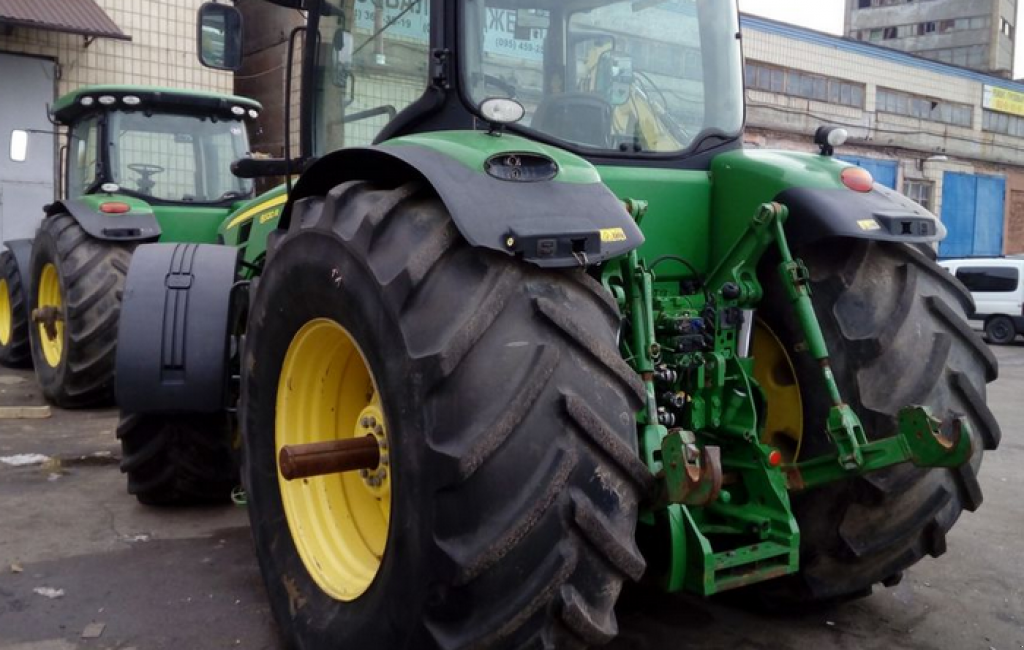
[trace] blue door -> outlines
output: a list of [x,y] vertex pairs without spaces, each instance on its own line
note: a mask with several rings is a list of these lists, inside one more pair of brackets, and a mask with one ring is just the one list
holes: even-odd
[[837,159],[856,165],[865,169],[870,173],[876,182],[892,189],[896,189],[897,173],[897,162],[877,159],[846,156],[837,156]]
[[942,220],[948,230],[947,238],[940,244],[940,256],[944,258],[971,257],[996,257],[1002,255],[1005,200],[1005,178],[946,172],[943,181]]

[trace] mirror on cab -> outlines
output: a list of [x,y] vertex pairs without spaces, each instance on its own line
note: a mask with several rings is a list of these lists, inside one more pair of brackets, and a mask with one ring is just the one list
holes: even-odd
[[14,130],[11,135],[9,155],[11,160],[15,162],[23,162],[27,159],[28,147],[28,132],[24,130]]
[[238,71],[241,67],[242,59],[242,17],[239,11],[231,6],[207,1],[199,8],[197,23],[199,32],[197,40],[199,60],[204,66],[220,70]]

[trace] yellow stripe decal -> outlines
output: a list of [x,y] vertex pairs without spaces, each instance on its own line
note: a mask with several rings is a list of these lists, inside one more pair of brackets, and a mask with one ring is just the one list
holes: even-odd
[[270,208],[281,205],[287,202],[288,198],[287,194],[283,194],[268,201],[253,207],[240,214],[231,220],[225,229],[230,229],[250,219],[259,213]]
[[600,230],[600,237],[602,242],[606,243],[620,242],[629,241],[627,236],[622,228],[609,228]]

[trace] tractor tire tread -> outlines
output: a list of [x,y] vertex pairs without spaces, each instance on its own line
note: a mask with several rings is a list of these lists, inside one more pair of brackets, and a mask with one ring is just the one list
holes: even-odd
[[224,415],[158,415],[122,413],[117,428],[117,435],[122,447],[121,471],[128,475],[128,492],[145,505],[175,506],[220,503],[228,501],[232,490],[238,483],[237,466],[231,444],[228,420]]
[[[115,355],[121,299],[127,269],[135,244],[102,241],[89,236],[73,218],[66,214],[57,214],[44,219],[33,247],[32,269],[41,269],[43,264],[50,263],[56,267],[62,285],[65,337],[60,367],[55,368],[48,365],[40,349],[38,326],[30,328],[34,361],[39,381],[45,396],[60,407],[77,408],[103,405],[113,401]],[[49,247],[40,247],[40,238],[47,240]],[[29,304],[34,307],[38,297],[32,296]]]
[[[914,247],[890,243],[843,242],[836,247],[824,246],[800,252],[811,270],[813,300],[832,355],[832,367],[844,397],[858,412],[870,438],[895,435],[897,410],[909,404],[925,404],[941,419],[963,415],[971,427],[975,453],[967,465],[954,469],[921,469],[906,464],[793,495],[793,506],[802,530],[802,569],[797,575],[757,587],[761,601],[771,607],[784,603],[829,602],[854,598],[927,556],[940,556],[946,549],[945,536],[964,510],[975,510],[983,500],[977,478],[983,449],[996,449],[1000,439],[999,427],[985,401],[985,384],[998,377],[997,359],[965,322],[974,304],[960,283]],[[805,436],[804,459],[830,452],[831,443],[823,438],[812,447]],[[765,313],[774,314],[772,304],[784,299],[779,286],[767,285]],[[808,370],[809,355],[797,355],[794,362]],[[880,283],[878,278],[889,276],[900,280]],[[776,321],[793,318],[778,312]],[[804,413],[825,409],[820,403]]]
[[0,252],[0,279],[6,279],[11,312],[11,328],[10,337],[7,344],[0,344],[0,365],[13,368],[22,368],[31,366],[31,354],[29,336],[30,323],[28,309],[27,289],[22,278],[13,254],[9,251]]

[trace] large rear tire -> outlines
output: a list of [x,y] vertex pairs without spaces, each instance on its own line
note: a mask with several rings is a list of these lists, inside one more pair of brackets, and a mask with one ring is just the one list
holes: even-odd
[[36,375],[45,397],[56,405],[66,408],[77,408],[107,404],[113,400],[115,357],[118,321],[125,278],[134,245],[113,243],[92,238],[66,213],[45,218],[34,240],[30,266],[33,279],[29,305],[31,352]]
[[[580,272],[543,271],[494,252],[471,248],[461,237],[432,191],[408,184],[392,191],[355,181],[339,186],[326,197],[305,199],[296,204],[289,233],[270,242],[268,263],[250,312],[243,395],[244,475],[255,545],[274,614],[286,637],[298,648],[574,648],[604,643],[618,633],[613,608],[624,579],[639,577],[646,566],[633,540],[640,492],[652,479],[637,456],[634,414],[641,405],[642,386],[616,350],[617,309],[599,286]],[[353,472],[286,482],[279,475],[276,456],[281,441],[321,441],[354,435],[379,423],[389,458],[366,476]],[[360,573],[346,568],[356,550],[343,544],[343,520],[366,520]],[[338,516],[336,494],[347,494],[347,503],[366,502],[365,490],[377,497],[365,510]],[[354,406],[381,411],[384,419],[348,417]]]
[[[970,296],[950,275],[913,247],[896,244],[841,241],[800,251],[811,275],[812,297],[831,355],[832,367],[845,400],[856,410],[870,439],[896,434],[896,414],[904,405],[927,405],[940,418],[963,414],[973,430],[974,454],[972,461],[957,469],[918,469],[908,464],[793,495],[793,505],[802,533],[801,571],[797,576],[760,586],[774,603],[840,600],[869,594],[875,583],[891,585],[899,581],[903,571],[927,555],[937,558],[946,551],[946,535],[964,510],[974,511],[983,500],[977,477],[984,451],[997,448],[1001,431],[985,401],[986,384],[997,377],[997,360],[964,320],[972,305]],[[824,426],[829,407],[817,364],[808,353],[774,268],[765,268],[766,296],[759,314],[781,340],[789,354],[803,400],[801,461],[835,451]]]
[[31,358],[29,340],[29,331],[26,291],[14,256],[7,250],[0,254],[0,365],[17,368],[30,366]]
[[122,449],[121,471],[128,476],[128,491],[144,505],[167,506],[199,505],[227,502],[238,483],[238,472],[234,442],[235,436],[229,417],[225,414],[205,415],[148,415],[123,413],[116,430]]

